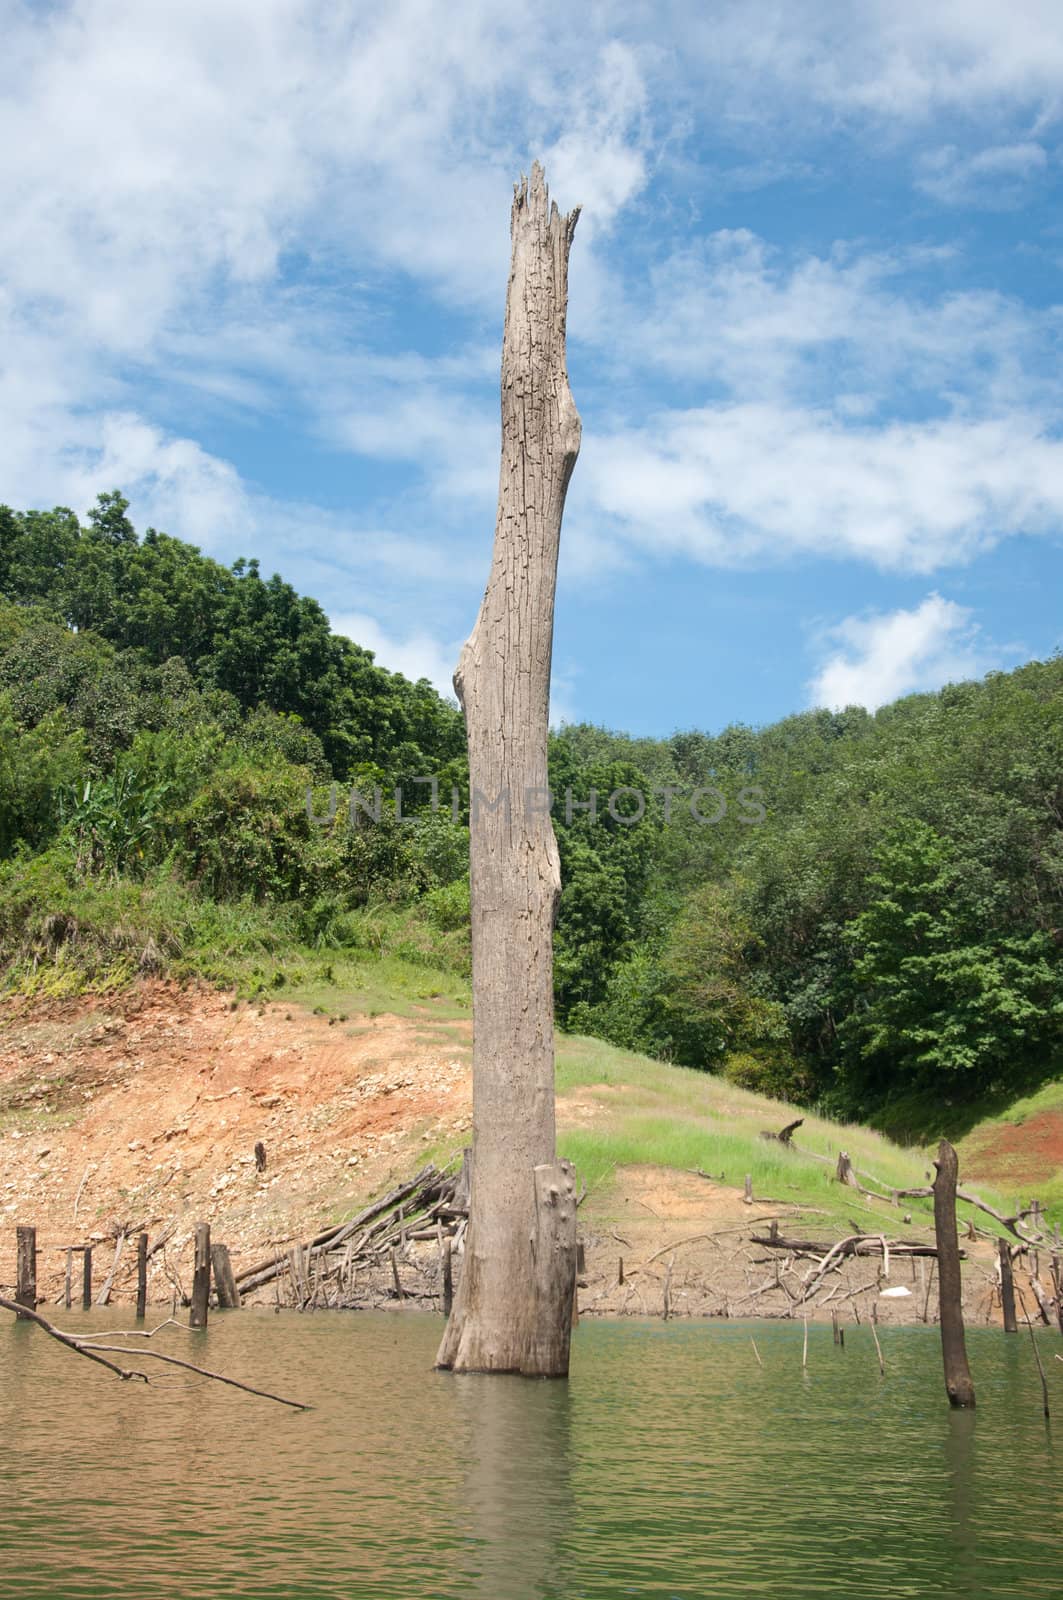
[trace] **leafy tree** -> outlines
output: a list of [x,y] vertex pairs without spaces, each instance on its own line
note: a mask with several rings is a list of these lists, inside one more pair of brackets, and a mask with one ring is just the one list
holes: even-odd
[[18,847],[38,848],[54,835],[61,818],[61,797],[65,789],[78,779],[84,763],[84,741],[79,731],[70,729],[62,712],[51,712],[32,728],[23,732],[13,714],[10,696],[0,692],[0,859],[10,856]]
[[954,846],[925,825],[913,824],[881,845],[870,881],[871,902],[844,930],[856,953],[853,971],[856,1004],[841,1026],[844,1069],[851,1084],[874,1101],[907,1089],[934,1089],[962,1097],[1010,1084],[1013,1088],[1063,1065],[1063,975],[1053,939],[1046,931],[1016,931],[985,924],[977,883],[973,887]]

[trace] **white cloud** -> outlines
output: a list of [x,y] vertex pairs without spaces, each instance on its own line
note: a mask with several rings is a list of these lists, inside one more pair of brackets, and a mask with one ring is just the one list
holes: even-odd
[[330,616],[333,630],[372,651],[379,665],[402,674],[413,682],[426,677],[441,695],[454,699],[453,676],[461,647],[461,643],[445,643],[422,631],[415,631],[402,637],[391,636],[371,615],[353,612]]
[[566,207],[581,204],[583,236],[608,227],[616,216],[643,187],[646,180],[646,155],[642,130],[648,113],[646,90],[636,53],[618,40],[611,40],[602,50],[598,72],[588,96],[574,106],[559,137],[545,151],[544,164],[553,188],[566,198]]
[[[937,406],[974,403],[983,414],[1051,396],[1058,402],[1059,311],[1035,311],[998,291],[934,287],[953,263],[953,252],[943,247],[870,252],[839,242],[825,254],[784,252],[748,230],[721,230],[671,253],[651,272],[648,297],[630,307],[625,351],[648,365],[743,399],[811,398],[876,412],[917,395]],[[1038,388],[1042,375],[1051,375],[1051,389]],[[921,273],[926,282],[916,289],[910,274]]]
[[872,710],[913,691],[936,689],[948,682],[978,677],[994,662],[980,648],[970,610],[932,592],[915,609],[846,619],[828,634],[838,647],[826,660],[809,686],[809,705],[839,710],[853,704]]
[[[229,554],[236,540],[305,584],[307,571],[340,613],[381,631],[381,654],[449,683],[435,612],[423,636],[394,626],[394,587],[479,585],[486,567],[497,475],[497,328],[504,294],[509,184],[541,152],[560,205],[586,204],[573,265],[573,344],[590,375],[604,373],[600,426],[587,425],[565,558],[588,573],[661,549],[724,563],[825,553],[918,572],[957,561],[1012,533],[1056,529],[1063,512],[1056,312],[1032,312],[998,292],[914,292],[915,255],[845,247],[787,257],[742,228],[669,254],[664,226],[690,236],[689,219],[654,215],[648,258],[658,262],[647,296],[623,297],[620,266],[630,242],[621,228],[682,125],[758,146],[734,182],[805,171],[800,140],[782,141],[773,113],[825,127],[854,115],[906,127],[944,107],[985,112],[984,149],[970,156],[937,128],[920,176],[945,194],[1034,174],[1063,72],[1063,16],[1053,0],[943,0],[933,7],[907,0],[796,0],[725,1],[671,12],[464,0],[402,0],[375,10],[353,1],[80,0],[40,9],[0,0],[5,45],[0,78],[0,497],[25,505],[67,500],[83,511],[99,489],[123,486],[138,515]],[[284,415],[317,444],[416,469],[389,503],[349,516],[264,494],[209,443],[215,417]],[[660,376],[697,387],[689,399],[634,425],[627,420]],[[1023,134],[995,126],[1028,110]],[[922,421],[897,420],[914,400]]]
[[1010,534],[1055,532],[1063,522],[1063,441],[1045,434],[1038,419],[1018,413],[1001,419],[903,422],[868,428],[825,411],[763,403],[663,412],[644,427],[585,441],[580,479],[574,480],[574,494],[585,516],[584,497],[613,520],[616,535],[646,551],[684,553],[711,564],[732,565],[810,554],[859,559],[881,569],[926,572],[967,560]]
[[764,0],[752,7],[747,0],[721,0],[697,14],[676,4],[672,20],[684,13],[689,22],[682,46],[709,74],[709,92],[723,90],[725,111],[733,118],[751,113],[750,100],[772,120],[819,106],[825,114],[860,114],[882,123],[920,120],[944,111],[998,111],[1018,105],[1051,106],[1058,101],[1063,74],[1063,15],[1054,0],[1015,0],[1006,7],[995,0],[865,0],[856,7],[847,0]]
[[[277,506],[204,441],[234,412],[293,413],[292,426],[329,447],[419,465],[431,479],[367,522],[416,521],[426,497],[485,509],[488,540],[497,478],[497,334],[506,280],[508,203],[513,179],[532,156],[553,150],[552,188],[560,204],[588,203],[583,237],[607,226],[645,181],[644,99],[638,50],[611,39],[607,19],[517,0],[502,9],[485,0],[458,0],[446,9],[418,0],[368,10],[356,0],[234,0],[222,8],[202,0],[73,0],[68,7],[35,9],[0,0],[0,497],[22,506],[67,501],[83,511],[99,490],[122,485],[138,514],[219,549],[238,538],[267,552],[308,527],[335,529],[338,519],[306,505]],[[425,360],[409,352],[457,305],[471,320],[441,334],[460,347]],[[377,539],[375,552],[416,549],[414,572],[425,569],[425,535]],[[435,561],[437,580],[462,581],[467,559],[460,548]],[[401,320],[418,283],[437,298],[420,302],[416,329]],[[552,23],[563,18],[570,47],[558,56]],[[483,313],[493,336],[485,356]]]
[[988,209],[1007,209],[1023,202],[1033,180],[1046,172],[1050,161],[1045,148],[1035,141],[1024,141],[988,147],[968,155],[952,144],[924,152],[917,165],[917,184],[923,191],[949,206],[973,206]]

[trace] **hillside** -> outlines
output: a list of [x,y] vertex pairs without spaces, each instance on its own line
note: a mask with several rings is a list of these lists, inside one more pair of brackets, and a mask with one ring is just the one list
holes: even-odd
[[[97,1246],[97,1284],[112,1262],[116,1237],[145,1227],[153,1238],[172,1228],[165,1252],[152,1259],[151,1297],[167,1302],[175,1273],[186,1288],[193,1225],[207,1219],[241,1265],[316,1233],[432,1160],[452,1160],[468,1140],[470,1123],[469,1024],[461,992],[433,993],[410,968],[406,994],[392,994],[399,1011],[357,1006],[380,996],[368,967],[362,985],[319,987],[276,1001],[251,1004],[212,990],[149,980],[109,997],[7,1002],[0,1037],[0,1211],[9,1223],[32,1222],[39,1228],[43,1292],[60,1294],[65,1245],[90,1241]],[[784,1231],[836,1238],[853,1228],[930,1238],[927,1202],[873,1200],[833,1181],[839,1149],[882,1184],[915,1187],[926,1179],[926,1157],[864,1129],[807,1116],[791,1150],[760,1136],[793,1120],[793,1108],[689,1069],[675,1068],[587,1039],[559,1038],[558,1105],[561,1150],[575,1162],[588,1194],[579,1216],[588,1255],[580,1302],[586,1312],[658,1312],[667,1260],[676,1262],[672,1306],[676,1314],[783,1314],[783,1303],[751,1298],[764,1274],[749,1263],[748,1235],[774,1217]],[[972,1303],[984,1304],[993,1266],[991,1245],[971,1243],[968,1267]],[[1040,1182],[1048,1176],[1036,1140],[1023,1152],[1024,1176]],[[919,1310],[913,1298],[882,1303],[882,1316],[904,1319]],[[132,1260],[129,1252],[116,1277],[115,1299],[129,1297]],[[994,1168],[965,1156],[965,1179],[979,1184]],[[265,1145],[266,1170],[257,1171],[254,1145]],[[754,1205],[744,1202],[745,1175],[752,1178]]]
[[[555,937],[555,1005],[560,1026],[655,1058],[711,1071],[738,1086],[874,1124],[905,1140],[961,1131],[1063,1074],[1063,657],[865,710],[805,711],[767,727],[678,732],[654,740],[577,724],[551,736],[549,762],[563,886]],[[121,494],[102,494],[83,527],[70,511],[0,511],[0,985],[23,996],[113,992],[144,974],[236,985],[244,996],[306,983],[317,966],[387,953],[460,983],[468,973],[468,775],[457,705],[376,665],[369,652],[333,632],[321,606],[245,559],[225,568],[177,537],[133,528]]]

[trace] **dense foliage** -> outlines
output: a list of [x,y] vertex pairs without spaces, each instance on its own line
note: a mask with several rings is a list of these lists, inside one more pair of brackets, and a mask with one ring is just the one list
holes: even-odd
[[[938,1108],[1063,1075],[1063,659],[901,700],[878,714],[810,712],[769,727],[636,740],[589,726],[568,726],[551,739],[551,778],[565,885],[556,936],[556,997],[561,1024],[795,1098],[926,1125]],[[321,607],[247,561],[226,569],[184,542],[150,529],[139,539],[117,494],[102,495],[84,527],[69,511],[0,513],[0,950],[11,981],[108,981],[184,958],[191,969],[212,970],[203,949],[241,936],[324,948],[372,942],[372,919],[390,905],[413,949],[453,964],[467,962],[466,775],[462,721],[454,703],[375,664],[370,653],[332,632]],[[415,776],[439,780],[439,811]],[[366,802],[350,813],[352,785]]]

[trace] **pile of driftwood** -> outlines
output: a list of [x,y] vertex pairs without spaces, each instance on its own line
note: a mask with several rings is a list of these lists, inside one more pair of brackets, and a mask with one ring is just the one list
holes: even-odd
[[[881,1262],[874,1281],[840,1295],[845,1298],[864,1292],[889,1278],[891,1257],[927,1257],[936,1260],[938,1252],[934,1245],[917,1240],[891,1239],[884,1234],[855,1233],[834,1242],[784,1237],[774,1222],[767,1234],[751,1234],[751,1243],[786,1255],[786,1271],[792,1271],[798,1259],[811,1263],[791,1289],[776,1266],[773,1278],[763,1288],[782,1288],[790,1299],[789,1315],[814,1303],[817,1295],[826,1288],[830,1275],[841,1270],[843,1262],[852,1257],[881,1256]],[[821,1303],[825,1305],[842,1292],[836,1285]]]
[[305,1243],[298,1242],[237,1274],[236,1283],[242,1298],[271,1286],[277,1304],[299,1309],[372,1307],[404,1300],[433,1300],[449,1309],[451,1258],[462,1253],[467,1222],[469,1165],[467,1152],[459,1171],[441,1171],[432,1164],[346,1222],[325,1230]]

